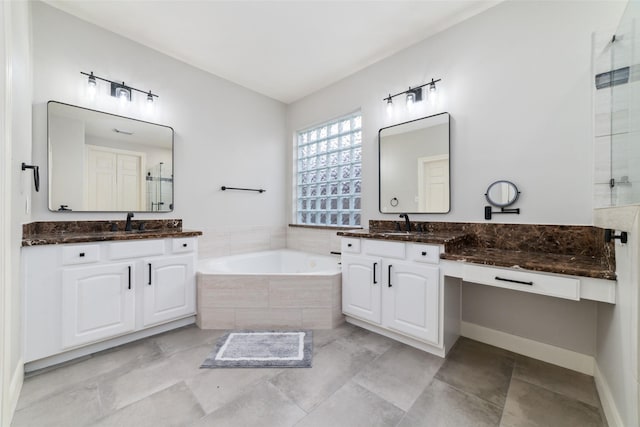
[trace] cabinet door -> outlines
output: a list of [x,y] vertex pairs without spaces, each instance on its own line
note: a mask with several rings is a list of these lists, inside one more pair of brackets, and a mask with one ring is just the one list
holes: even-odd
[[108,265],[62,269],[62,348],[72,347],[119,335],[134,330],[135,324],[135,293],[132,281],[134,276],[133,265],[129,263],[120,263]]
[[195,276],[194,271],[195,255],[183,255],[181,256],[173,256],[147,260],[145,264],[145,273],[143,311],[143,324],[146,326],[179,318],[195,313]]
[[349,315],[380,324],[381,320],[381,270],[382,262],[380,258],[346,255],[342,254],[342,295],[343,313]]
[[385,261],[384,270],[385,275],[383,284],[384,316],[384,326],[425,341],[438,344],[439,276],[439,267],[417,265],[410,263]]

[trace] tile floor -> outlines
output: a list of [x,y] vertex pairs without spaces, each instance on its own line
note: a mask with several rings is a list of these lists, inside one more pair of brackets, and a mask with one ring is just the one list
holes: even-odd
[[201,330],[194,326],[187,327],[96,354],[83,360],[33,375],[26,379],[12,426],[111,426],[243,426],[277,427],[296,426],[346,426],[351,427],[406,426],[606,426],[593,378],[467,339],[461,338],[445,360],[345,323],[336,329],[314,331],[314,359],[312,369],[198,369],[214,342],[224,331]]

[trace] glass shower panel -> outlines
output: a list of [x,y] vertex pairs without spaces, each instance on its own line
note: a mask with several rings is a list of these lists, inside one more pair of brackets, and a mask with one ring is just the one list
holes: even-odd
[[640,4],[636,2],[629,2],[616,31],[611,50],[611,98],[610,115],[611,167],[610,176],[611,206],[621,206],[640,203],[640,42],[640,36],[638,32],[640,23]]
[[162,161],[147,170],[146,183],[146,192],[147,210],[152,211],[169,211],[173,209],[172,201],[173,199],[173,177],[172,170]]

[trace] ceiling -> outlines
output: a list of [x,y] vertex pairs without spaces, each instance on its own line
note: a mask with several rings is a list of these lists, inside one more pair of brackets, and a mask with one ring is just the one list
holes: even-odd
[[285,103],[291,103],[335,82],[432,35],[497,4],[501,0],[486,0],[464,1],[460,0],[384,1],[309,1],[305,0],[263,1],[228,0],[224,1],[161,0],[105,1],[73,1],[45,0],[48,4],[196,67]]

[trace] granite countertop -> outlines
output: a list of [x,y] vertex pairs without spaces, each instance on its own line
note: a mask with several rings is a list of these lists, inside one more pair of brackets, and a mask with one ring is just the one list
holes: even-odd
[[397,241],[436,244],[441,244],[446,246],[464,241],[469,237],[469,233],[464,232],[446,231],[422,232],[412,232],[410,233],[385,230],[379,231],[375,230],[361,229],[363,230],[341,231],[336,234],[340,236],[382,240]]
[[445,252],[440,255],[441,259],[467,262],[471,263],[503,267],[518,268],[535,271],[612,280],[616,280],[615,270],[609,268],[606,262],[601,258],[591,256],[558,254],[474,247],[463,247],[449,253]]
[[[36,222],[23,225],[23,233],[22,246],[33,246],[93,242],[153,239],[190,237],[202,235],[202,231],[182,230],[182,220],[172,219],[170,220],[162,220],[132,221],[132,231],[124,231],[124,221],[62,221]],[[114,224],[118,231],[110,231]]]
[[395,221],[370,221],[369,229],[337,232],[339,236],[394,241],[414,242],[444,245],[444,252],[440,255],[440,259],[487,265],[610,280],[616,280],[613,244],[604,242],[604,230],[587,226],[564,226],[521,224],[443,223],[422,223],[420,228],[429,231],[405,233],[394,231]]

